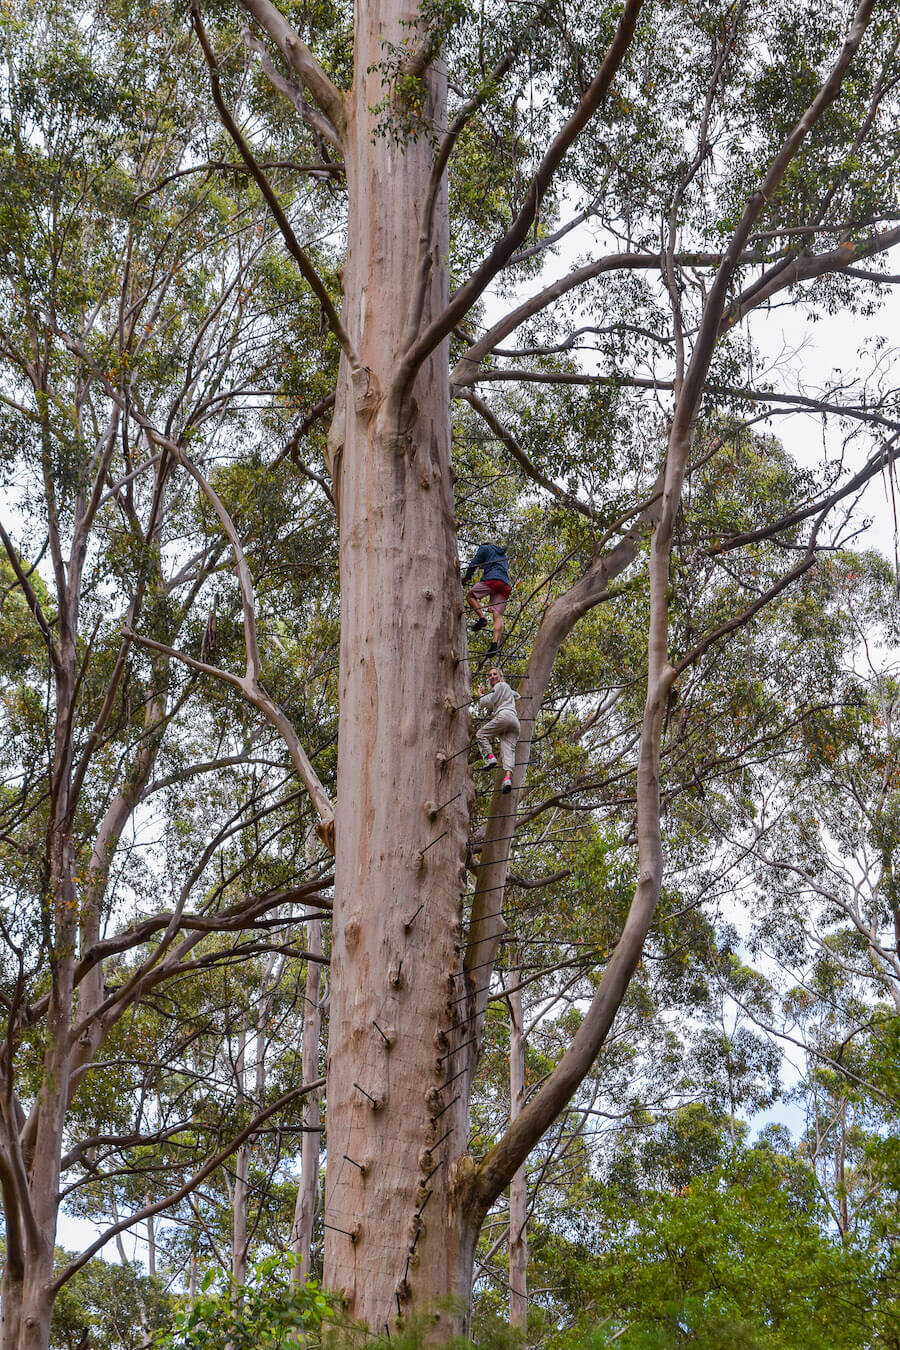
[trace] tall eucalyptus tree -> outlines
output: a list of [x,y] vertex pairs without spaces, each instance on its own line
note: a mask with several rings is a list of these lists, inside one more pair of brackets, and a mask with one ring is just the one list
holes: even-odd
[[[199,922],[186,896],[211,885],[215,927],[252,926],[266,910],[303,897],[306,818],[275,888],[240,890],[204,870],[232,827],[223,803],[209,805],[212,840],[179,876],[180,900],[122,985],[106,990],[92,877],[108,877],[108,862],[77,872],[85,845],[73,826],[85,775],[136,649],[161,687],[153,714],[161,734],[172,722],[167,680],[206,681],[207,707],[280,736],[335,860],[326,1089],[325,1284],[344,1293],[349,1313],[379,1330],[398,1316],[469,1304],[475,1246],[484,1218],[593,1070],[637,972],[664,883],[663,814],[680,739],[727,644],[844,538],[842,506],[896,454],[900,419],[886,390],[800,391],[755,380],[748,324],[782,302],[863,309],[876,292],[880,260],[900,239],[897,162],[898,17],[885,2],[738,3],[509,6],[378,1],[358,7],[193,0],[191,52],[184,14],[156,9],[165,76],[134,107],[123,87],[108,23],[91,56],[106,72],[98,83],[84,54],[86,21],[71,19],[61,64],[85,73],[70,102],[109,138],[124,110],[157,128],[183,97],[203,127],[203,73],[225,133],[183,138],[171,125],[166,153],[112,146],[113,202],[93,210],[90,164],[42,269],[22,263],[6,293],[7,408],[36,434],[27,442],[51,540],[55,615],[43,601],[27,555],[7,529],[9,560],[52,668],[54,757],[47,800],[53,815],[15,913],[46,916],[9,984],[11,1048],[37,1017],[52,1014],[40,1086],[27,1112],[16,1105],[11,1060],[4,1065],[3,1200],[39,1265],[6,1260],[3,1350],[42,1346],[56,1286],[46,1235],[55,1220],[65,1103],[115,1015],[157,980],[183,972]],[[636,732],[623,751],[635,788],[620,804],[620,832],[635,854],[626,904],[619,883],[595,897],[609,940],[597,951],[589,1002],[547,1078],[482,1153],[469,1144],[470,1106],[498,961],[507,936],[509,869],[544,702],[572,637],[639,592],[627,670],[597,671],[588,687],[614,691],[593,719],[620,732],[615,687],[640,685]],[[534,583],[544,613],[522,649],[521,735],[512,795],[495,793],[473,839],[469,656],[458,573],[451,411],[456,400],[464,427],[480,425],[553,510],[548,572]],[[291,715],[271,684],[302,647],[297,633],[277,633],[285,663],[259,642],[265,538],[254,538],[240,488],[248,472],[278,533],[292,512],[242,443],[259,388],[272,401],[302,387],[306,410],[270,464],[289,453],[337,524],[340,566],[337,794],[316,767],[310,705]],[[79,739],[73,709],[84,692],[79,578],[92,522],[122,500],[142,563],[118,590],[123,619]],[[15,77],[7,85],[7,211],[54,222],[53,118],[23,140],[21,105],[38,85]],[[801,408],[866,430],[822,473],[787,473],[774,445],[760,451],[741,425],[766,412]],[[227,562],[235,574],[230,642],[217,637],[214,611],[201,642],[181,632],[186,591]],[[183,515],[176,544],[161,534],[175,480],[193,484],[202,554],[188,564]],[[115,285],[102,285],[66,251],[76,222],[112,244]],[[171,195],[146,260],[134,249],[131,206],[162,185]],[[745,510],[733,487],[745,464],[763,465],[770,489]],[[132,817],[154,763],[126,776],[124,817]],[[94,461],[82,448],[86,385],[96,426]],[[188,286],[183,224],[196,232],[198,270]],[[37,983],[50,963],[53,996],[25,995],[21,972]],[[331,419],[320,468],[303,443]],[[321,228],[316,239],[296,178],[309,184]],[[250,796],[240,819],[253,829],[269,802]],[[129,516],[130,489],[145,469],[156,488],[143,494]],[[287,255],[273,260],[260,199]],[[22,830],[33,800],[18,788],[15,823]],[[156,933],[134,926],[117,940],[137,946]],[[268,249],[259,269],[240,267],[255,247]],[[47,1172],[29,1149],[42,1129]],[[310,307],[321,316],[320,342],[310,342]],[[207,259],[225,234],[219,272]],[[133,752],[144,766],[152,733]]]

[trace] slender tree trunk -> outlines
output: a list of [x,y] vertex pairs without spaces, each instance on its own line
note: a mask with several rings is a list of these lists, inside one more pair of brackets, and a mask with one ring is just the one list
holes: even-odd
[[[247,1214],[249,1166],[249,1149],[244,1145],[235,1154],[235,1171],[232,1201],[233,1216],[232,1223],[232,1277],[237,1284],[244,1285],[246,1277],[247,1247]],[[238,1103],[246,1102],[244,1076],[245,1072],[246,1030],[242,1028],[235,1065],[235,1076]]]
[[[509,1213],[509,1313],[511,1326],[525,1330],[527,1323],[527,1210],[526,1171],[524,1163],[516,1172],[510,1184]],[[510,1052],[509,1056],[510,1116],[511,1123],[517,1118],[524,1104],[525,1074],[525,1044],[521,989],[511,988],[508,998],[510,1013]],[[510,971],[510,983],[513,987],[519,983],[520,972],[513,962]]]
[[[233,1201],[232,1276],[236,1283],[243,1285],[246,1281],[249,1251],[248,1220],[250,1155],[251,1145],[247,1143],[236,1152]],[[266,1028],[271,1007],[273,990],[277,985],[284,960],[276,953],[271,953],[261,980],[256,1014],[255,1039],[254,1093],[251,1110],[259,1109],[264,1099],[266,1080]],[[235,1070],[238,1101],[246,1101],[247,1044],[249,1032],[249,1025],[241,1031]]]
[[247,1258],[247,1205],[249,1190],[249,1152],[246,1145],[238,1150],[235,1156],[235,1176],[233,1194],[232,1259],[232,1277],[237,1284],[242,1285],[246,1282]]
[[70,800],[72,758],[71,731],[76,683],[74,604],[68,596],[68,606],[61,605],[60,659],[56,674],[56,720],[52,803],[47,838],[47,885],[42,902],[48,907],[43,919],[54,935],[53,962],[41,1084],[27,1122],[17,1130],[18,1121],[3,1118],[10,1147],[19,1151],[23,1175],[18,1203],[25,1254],[17,1335],[2,1350],[47,1350],[54,1295],[52,1288],[55,1238],[58,1218],[61,1156],[72,1063],[72,1019],[78,904]]
[[849,1202],[846,1184],[847,1103],[841,1105],[835,1120],[835,1187],[837,1199],[838,1224],[839,1232],[842,1242],[846,1242],[849,1232]]
[[[156,1239],[155,1220],[152,1215],[147,1221],[148,1266],[148,1274],[151,1278],[156,1275],[157,1267],[157,1250]],[[148,1204],[152,1201],[149,1193],[145,1198],[145,1203]]]
[[[53,1301],[54,1247],[58,1219],[60,1163],[64,1122],[69,1083],[70,1045],[70,1013],[72,994],[72,958],[62,957],[55,969],[47,1021],[47,1040],[43,1065],[43,1082],[29,1122],[33,1129],[25,1128],[27,1147],[23,1149],[23,1161],[29,1172],[25,1190],[19,1199],[20,1226],[24,1236],[24,1267],[18,1291],[19,1306],[11,1308],[14,1320],[8,1329],[4,1320],[3,1350],[48,1350]],[[63,872],[61,882],[54,888],[58,925],[61,908],[73,898],[72,871],[67,878]],[[51,850],[57,867],[70,849],[65,835]],[[3,1296],[5,1320],[7,1299],[5,1286]]]
[[[310,1256],[314,1220],[318,1202],[321,1137],[320,1093],[316,1092],[305,1098],[304,1122],[308,1130],[302,1135],[301,1152],[301,1174],[295,1206],[292,1247],[299,1260],[292,1273],[293,1281],[303,1284],[310,1276]],[[303,1033],[302,1068],[304,1085],[318,1079],[318,1062],[322,1017],[321,1002],[321,965],[310,960],[307,964]],[[312,955],[322,955],[322,935],[321,920],[315,919],[307,923],[307,948]]]
[[[380,1331],[400,1314],[433,1308],[436,1297],[452,1294],[468,1302],[474,1236],[453,1197],[458,1161],[467,1151],[467,1102],[455,1075],[469,1034],[455,1005],[467,818],[469,715],[449,710],[468,699],[459,573],[450,456],[448,359],[445,344],[423,365],[409,397],[385,398],[398,368],[418,250],[420,219],[433,153],[427,133],[402,143],[376,129],[384,102],[383,65],[390,42],[401,46],[416,32],[417,6],[407,0],[376,0],[358,8],[355,81],[347,102],[346,164],[350,210],[343,318],[363,367],[344,380],[331,440],[340,522],[341,633],[336,875],[327,1094],[329,1139],[325,1209],[325,1284],[344,1293],[349,1313]],[[441,310],[448,296],[448,224],[446,198],[441,191],[424,318]],[[424,115],[440,128],[445,116],[445,75],[429,67]]]

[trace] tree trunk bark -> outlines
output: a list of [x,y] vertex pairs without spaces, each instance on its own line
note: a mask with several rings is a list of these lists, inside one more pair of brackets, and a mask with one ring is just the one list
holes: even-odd
[[4,1267],[2,1279],[0,1283],[0,1350],[16,1350],[19,1340],[20,1322],[23,1300],[23,1279],[21,1275],[13,1272],[8,1261]]
[[[509,1217],[509,1313],[511,1326],[524,1330],[527,1325],[527,1238],[526,1234],[527,1212],[526,1171],[524,1163],[516,1172],[510,1184]],[[508,998],[510,1013],[510,1044],[509,1067],[510,1095],[510,1122],[515,1121],[524,1105],[525,1085],[525,1044],[521,988],[511,988]],[[512,961],[510,972],[510,983],[513,987],[519,983],[521,973]]]
[[[148,1268],[148,1274],[151,1278],[155,1276],[157,1272],[157,1252],[155,1219],[152,1215],[147,1221]],[[151,1196],[148,1194],[145,1198],[145,1204],[151,1204]]]
[[[387,44],[405,44],[417,31],[417,6],[400,0],[378,0],[358,8],[355,82],[347,102],[346,163],[350,208],[343,319],[362,366],[349,377],[347,359],[331,443],[340,529],[341,633],[336,875],[327,1094],[329,1139],[325,1210],[325,1285],[344,1294],[348,1313],[380,1331],[410,1311],[432,1310],[439,1295],[468,1301],[474,1236],[455,1200],[454,1181],[467,1144],[467,1102],[457,1079],[469,1033],[455,1004],[470,782],[465,751],[472,729],[464,705],[468,692],[450,455],[448,353],[444,343],[420,369],[411,394],[388,397],[403,348],[419,247],[420,219],[434,151],[428,134],[400,141],[377,130],[388,86],[382,83]],[[441,311],[448,297],[448,216],[444,190],[440,191],[422,321]],[[446,78],[441,68],[428,67],[424,116],[440,129],[445,118]],[[441,1310],[437,1320],[447,1326],[458,1321]]]
[[70,619],[63,627],[60,667],[56,676],[57,712],[53,774],[54,797],[48,834],[47,852],[49,880],[48,894],[53,910],[54,951],[41,1084],[27,1121],[20,1131],[16,1119],[4,1115],[3,1125],[8,1151],[19,1150],[22,1175],[18,1207],[25,1254],[16,1337],[2,1350],[47,1350],[55,1291],[53,1287],[54,1246],[58,1219],[61,1155],[73,1057],[72,1012],[74,1000],[74,954],[76,950],[78,899],[70,802],[72,753],[70,732],[76,687],[74,625]]
[[[295,1207],[292,1245],[299,1262],[292,1270],[293,1282],[301,1284],[310,1278],[310,1256],[315,1215],[319,1196],[319,1178],[321,1135],[320,1092],[314,1092],[305,1099],[304,1118],[307,1131],[302,1135],[301,1152],[301,1174]],[[320,1006],[321,988],[321,965],[309,960],[306,974],[302,1058],[303,1083],[307,1084],[317,1080],[319,1046],[321,1035],[322,1011]],[[316,919],[307,923],[307,949],[313,955],[322,955],[322,920]]]
[[246,1282],[247,1260],[247,1206],[249,1191],[249,1149],[245,1146],[238,1150],[235,1156],[235,1176],[233,1194],[232,1255],[232,1277],[236,1284],[243,1286]]
[[2,1301],[2,1317],[0,1321],[0,1350],[48,1350],[54,1296],[51,1290],[53,1269],[52,1244],[49,1252],[34,1250],[27,1256],[24,1273],[18,1278],[5,1267],[0,1294]]
[[[232,1278],[238,1285],[244,1285],[246,1278],[247,1250],[247,1215],[249,1167],[249,1149],[244,1145],[235,1154],[235,1172],[232,1199]],[[245,1083],[246,1029],[241,1029],[234,1071],[237,1101],[242,1105],[246,1100]]]

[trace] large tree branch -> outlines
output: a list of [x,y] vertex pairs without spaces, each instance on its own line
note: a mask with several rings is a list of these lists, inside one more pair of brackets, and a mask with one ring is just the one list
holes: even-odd
[[625,0],[624,9],[615,33],[598,72],[576,110],[554,137],[533,177],[523,206],[508,230],[465,283],[457,290],[443,314],[433,320],[406,353],[404,359],[411,372],[417,370],[429,355],[452,332],[519,248],[536,218],[542,200],[561,161],[602,103],[631,43],[643,0]]
[[658,254],[624,252],[609,255],[576,269],[544,287],[493,324],[461,357],[451,373],[451,385],[455,392],[473,382],[478,375],[480,363],[504,339],[529,318],[540,312],[565,294],[604,273],[634,269],[660,272],[662,264]]
[[[299,901],[315,905],[318,914],[310,916],[305,914],[282,919],[285,926],[319,916],[318,911],[332,909],[331,902],[320,897],[318,889],[333,884],[333,876],[326,876],[304,885],[256,897],[227,908],[218,915],[182,914],[167,910],[137,922],[113,937],[99,940],[84,953],[73,974],[73,988],[77,988],[86,975],[109,958],[141,946],[157,933],[167,931],[175,918],[177,931],[205,934],[234,932],[252,928],[257,920],[274,908]],[[46,1013],[51,997],[46,993],[24,1011],[22,1021],[31,1026]],[[86,1023],[94,1018],[101,1009],[92,1007],[81,1020]],[[115,1003],[114,991],[109,996],[103,1011],[108,1011]]]
[[346,119],[344,95],[327,76],[307,46],[301,40],[293,27],[270,0],[241,0],[241,4],[278,47],[288,65],[301,80],[331,125],[328,137],[338,149],[342,148],[341,138],[346,134]]
[[768,588],[741,612],[708,633],[682,658],[675,663],[673,679],[681,675],[685,669],[696,663],[704,653],[726,636],[749,623],[756,615],[809,570],[817,560],[815,532],[801,561]]
[[[246,166],[236,161],[218,160],[211,160],[174,171],[162,177],[151,187],[138,194],[132,201],[136,205],[162,190],[170,183],[198,173],[221,171],[241,175],[245,173]],[[302,163],[291,160],[275,160],[266,162],[260,165],[261,170],[287,169],[297,173],[314,177],[335,178],[343,176],[344,170],[343,165],[335,163]]]
[[[480,370],[481,363],[508,336],[529,319],[572,290],[606,273],[635,270],[662,272],[662,260],[659,254],[625,252],[606,256],[572,271],[541,289],[493,324],[458,360],[451,374],[454,391],[483,380],[517,378],[517,371]],[[742,292],[730,306],[720,323],[719,334],[729,330],[746,314],[780,291],[803,281],[838,272],[873,281],[891,282],[900,279],[861,271],[850,266],[857,261],[882,254],[900,241],[900,226],[823,254],[801,256],[791,261],[781,260]],[[673,261],[678,268],[720,267],[725,255],[706,252],[683,252],[674,256]],[[756,251],[744,251],[737,260],[738,265],[759,264],[765,260]],[[553,380],[553,372],[523,373],[519,378]],[[572,382],[590,382],[597,378],[572,372]],[[647,387],[673,388],[673,384],[647,381]]]
[[161,435],[143,419],[148,437],[168,449],[193,478],[214,509],[234,553],[236,574],[241,592],[247,668],[243,677],[238,677],[135,634],[130,634],[135,640],[184,662],[197,670],[223,680],[239,689],[247,700],[263,713],[284,739],[298,774],[309,792],[321,820],[320,835],[333,852],[334,846],[333,828],[334,808],[297,735],[292,723],[278,703],[266,691],[260,679],[260,665],[252,578],[236,528],[226,508],[212,486],[177,443]]
[[728,307],[720,323],[720,333],[725,332],[750,312],[789,287],[830,274],[846,272],[852,264],[885,252],[900,242],[900,225],[856,242],[846,241],[837,248],[826,253],[814,255],[800,255],[788,263],[772,269],[743,291]]
[[6,1263],[18,1280],[25,1273],[25,1246],[19,1212],[19,1196],[14,1172],[4,1151],[0,1147],[0,1193],[2,1197],[5,1226],[6,1245],[4,1254]]
[[[894,431],[900,430],[900,421],[863,404],[846,404],[834,402],[831,395],[824,396],[767,390],[760,390],[708,381],[703,392],[718,397],[761,404],[781,404],[799,411],[844,417]],[[583,387],[593,386],[666,392],[675,390],[675,380],[621,374],[593,375],[582,372],[506,368],[482,370],[472,377],[471,383],[525,383]],[[466,396],[459,389],[457,397]]]
[[844,484],[825,497],[821,497],[805,506],[785,515],[768,525],[734,535],[709,548],[708,552],[712,557],[749,544],[772,538],[822,511],[830,511],[838,502],[862,488],[876,475],[900,458],[900,427],[897,432],[872,455],[863,467]]
[[185,653],[127,629],[125,634],[141,646],[166,655],[201,673],[222,681],[239,690],[247,700],[261,712],[279,732],[284,740],[298,774],[309,792],[320,818],[319,834],[332,853],[334,852],[334,811],[333,806],[298,737],[292,723],[278,703],[268,695],[262,685],[245,676],[238,676],[221,668],[199,661]]
[[0,1150],[0,1180],[7,1224],[12,1226],[22,1251],[39,1250],[42,1239],[42,1235],[36,1214],[20,1135],[18,1115],[18,1103],[8,1086],[3,1095],[3,1131],[6,1147]]
[[420,331],[434,259],[433,245],[436,207],[446,168],[457,140],[470,119],[514,63],[517,53],[514,49],[506,54],[476,92],[455,114],[435,153],[424,198],[420,208],[419,235],[414,277],[401,349],[406,354],[401,358],[395,382],[395,397],[403,398],[421,362],[410,356]]
[[271,184],[259,165],[228,109],[221,92],[217,62],[201,19],[197,0],[192,0],[191,7],[192,22],[210,72],[210,82],[213,99],[222,122],[257,184],[276,222],[290,253],[319,301],[328,324],[346,355],[352,369],[358,369],[359,363],[351,338],[344,327],[324,283],[306,252],[299,243]]
[[517,763],[513,776],[513,794],[506,796],[495,795],[483,842],[475,896],[472,903],[470,937],[463,965],[469,973],[471,1002],[468,1016],[479,1026],[487,1007],[492,963],[506,930],[497,899],[507,882],[510,844],[506,821],[514,818],[532,749],[535,720],[560,647],[582,617],[609,596],[610,583],[632,565],[661,507],[661,473],[632,525],[611,549],[599,548],[580,580],[546,607],[523,681],[520,686],[520,717],[522,732],[517,749]]
[[[295,107],[303,119],[315,134],[330,142],[338,150],[342,149],[341,140],[333,123],[318,108],[311,106],[303,96],[303,88],[286,79],[276,68],[263,43],[254,38],[248,29],[242,35],[247,47],[259,56],[262,69],[272,86]],[[323,161],[323,169],[327,173],[335,167]]]
[[216,1153],[181,1186],[160,1200],[146,1206],[106,1229],[99,1237],[68,1264],[54,1281],[49,1291],[53,1296],[99,1251],[118,1234],[178,1203],[193,1191],[273,1115],[295,1100],[324,1086],[325,1079],[290,1090],[263,1109],[223,1148]]

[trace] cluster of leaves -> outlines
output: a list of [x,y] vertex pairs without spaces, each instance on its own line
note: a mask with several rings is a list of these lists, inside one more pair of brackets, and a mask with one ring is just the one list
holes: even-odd
[[292,1277],[293,1264],[290,1258],[271,1256],[256,1263],[249,1273],[246,1283],[240,1285],[214,1269],[208,1270],[203,1277],[198,1294],[176,1311],[172,1330],[154,1340],[156,1350],[220,1350],[224,1346],[250,1350],[287,1350],[300,1342],[314,1344],[321,1339],[323,1322],[335,1316],[338,1311],[336,1302],[324,1294],[314,1282],[297,1283]]
[[[170,1324],[174,1301],[160,1278],[148,1276],[136,1263],[114,1263],[95,1258],[86,1264],[62,1289],[54,1307],[50,1342],[52,1350],[75,1350],[88,1344],[95,1350],[143,1350],[151,1333]],[[59,1263],[63,1264],[73,1253],[57,1253]]]

